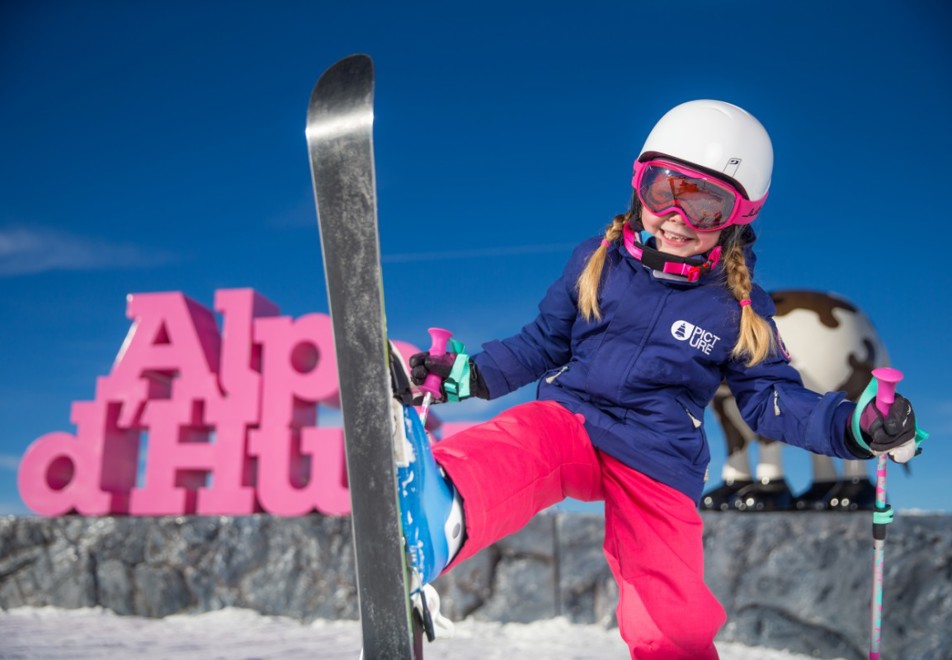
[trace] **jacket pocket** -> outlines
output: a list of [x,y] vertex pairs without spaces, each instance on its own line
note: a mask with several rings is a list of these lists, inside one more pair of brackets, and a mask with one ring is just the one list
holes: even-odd
[[695,429],[700,429],[702,425],[702,421],[695,416],[683,403],[679,401],[679,403]]
[[688,454],[693,464],[696,465],[709,460],[709,451],[707,443],[706,434],[703,427],[703,413],[699,411],[695,412],[689,404],[680,398],[676,398],[677,403],[684,413],[695,432],[691,435],[691,447]]

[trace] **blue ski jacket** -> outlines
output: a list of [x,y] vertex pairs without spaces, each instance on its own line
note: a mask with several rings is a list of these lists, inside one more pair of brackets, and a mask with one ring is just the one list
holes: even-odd
[[[539,315],[512,338],[488,342],[472,357],[493,399],[538,379],[538,398],[555,401],[584,416],[586,428],[595,447],[635,469],[700,501],[710,454],[703,423],[704,411],[722,380],[726,380],[748,425],[760,435],[825,455],[855,459],[845,438],[848,421],[855,407],[842,392],[819,394],[805,389],[799,375],[781,350],[751,368],[730,356],[739,334],[740,306],[725,285],[722,265],[695,283],[671,279],[646,267],[617,242],[609,246],[599,294],[602,319],[587,321],[579,315],[576,282],[589,257],[601,243],[598,237],[578,245],[559,279],[549,289],[539,306]],[[774,305],[765,291],[756,285],[751,294],[753,309],[773,325]],[[754,255],[748,247],[748,266],[752,271]]]

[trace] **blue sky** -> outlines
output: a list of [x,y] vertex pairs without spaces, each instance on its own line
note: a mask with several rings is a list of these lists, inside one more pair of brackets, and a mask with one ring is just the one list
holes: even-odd
[[[428,325],[446,325],[471,346],[516,332],[529,319],[575,243],[597,232],[628,203],[631,162],[652,125],[668,108],[692,98],[721,98],[748,108],[765,124],[774,141],[776,164],[770,198],[759,220],[758,280],[764,287],[835,290],[858,303],[872,318],[907,380],[900,386],[933,436],[908,475],[894,468],[888,488],[895,507],[951,511],[952,421],[950,334],[948,192],[952,171],[949,105],[952,88],[952,13],[944,1],[763,3],[732,1],[542,3],[114,1],[6,0],[0,7],[0,409],[0,512],[25,513],[14,486],[17,461],[33,439],[53,430],[71,431],[70,402],[93,399],[96,376],[107,374],[128,327],[124,302],[127,293],[179,290],[210,307],[216,289],[254,287],[292,317],[327,309],[304,135],[306,100],[320,72],[351,52],[369,52],[377,64],[375,147],[385,284],[391,336],[423,345]],[[524,392],[492,404],[466,402],[443,416],[476,419],[531,395]],[[809,460],[791,447],[784,455],[795,491],[806,486]],[[709,424],[716,477],[724,454],[721,432]]]

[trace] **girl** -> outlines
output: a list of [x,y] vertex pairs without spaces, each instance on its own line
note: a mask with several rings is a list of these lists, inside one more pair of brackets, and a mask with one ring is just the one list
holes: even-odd
[[847,430],[855,408],[840,392],[818,394],[805,389],[788,359],[771,318],[774,308],[767,294],[752,282],[754,231],[749,227],[767,198],[773,159],[771,142],[763,126],[745,110],[725,102],[702,100],[677,105],[656,124],[635,162],[631,209],[615,218],[603,236],[582,242],[540,304],[538,316],[513,337],[487,343],[477,355],[420,353],[410,358],[412,380],[419,385],[433,373],[443,381],[444,396],[496,398],[538,379],[538,401],[518,406],[433,446],[417,446],[428,466],[419,496],[407,495],[402,503],[410,518],[427,520],[420,545],[428,554],[424,583],[526,524],[534,514],[566,498],[605,501],[605,556],[619,587],[618,624],[633,658],[717,658],[713,640],[726,614],[703,581],[702,520],[697,509],[710,456],[702,424],[704,409],[723,380],[729,384],[745,420],[756,432],[815,452],[848,459],[901,450],[901,459],[911,458],[915,424],[911,405],[899,395],[885,419],[871,404],[861,412],[862,438]]

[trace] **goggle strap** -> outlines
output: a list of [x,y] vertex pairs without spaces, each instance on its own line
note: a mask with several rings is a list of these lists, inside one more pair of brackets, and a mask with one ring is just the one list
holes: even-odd
[[694,282],[698,280],[701,274],[701,268],[697,266],[691,266],[687,264],[666,261],[661,272],[683,276],[687,278],[689,282]]

